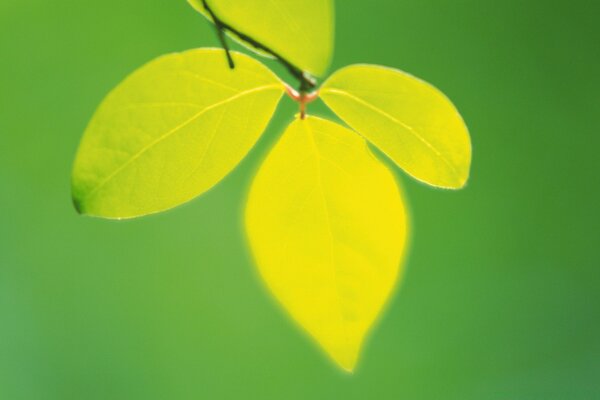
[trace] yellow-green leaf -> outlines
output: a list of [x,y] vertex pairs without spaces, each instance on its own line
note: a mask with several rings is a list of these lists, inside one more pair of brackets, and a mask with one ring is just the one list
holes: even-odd
[[246,211],[246,226],[250,244],[262,277],[275,296],[296,321],[309,332],[341,367],[349,371],[353,370],[366,334],[380,312],[398,279],[407,233],[406,213],[400,193],[392,174],[369,151],[364,140],[353,132],[334,123],[313,117],[292,123],[262,165],[252,185]]
[[437,89],[424,81],[398,70],[372,65],[354,65],[342,69],[333,74],[324,84],[320,92],[321,97],[327,105],[347,123],[387,155],[399,166],[416,179],[434,186],[457,189],[464,186],[468,179],[471,159],[471,144],[467,128],[459,113],[447,97]]
[[[333,0],[254,0],[250,1],[230,0],[207,0],[208,5],[218,18],[242,33],[247,35],[256,41],[266,46],[302,70],[307,71],[318,76],[324,75],[331,61],[333,49]],[[208,17],[201,0],[187,0],[196,9]],[[247,46],[251,49],[256,50],[251,46]]]
[[272,72],[255,60],[240,53],[232,53],[237,65],[235,70],[231,70],[223,62],[221,49],[199,49],[161,57],[138,69],[107,96],[94,115],[83,137],[75,161],[72,178],[73,202],[81,213],[111,218],[128,218],[161,211],[183,203],[208,190],[234,168],[247,153],[265,129],[284,90],[284,86]]

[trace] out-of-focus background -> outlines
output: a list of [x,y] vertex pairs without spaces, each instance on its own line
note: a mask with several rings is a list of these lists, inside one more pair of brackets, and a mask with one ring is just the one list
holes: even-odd
[[[0,0],[0,400],[229,399],[600,399],[600,242],[599,197],[600,97],[600,5],[597,1],[343,0],[337,2],[335,69],[356,62],[395,66],[437,85],[455,102],[471,129],[474,153],[471,180],[465,191],[453,192],[430,189],[394,169],[405,189],[412,214],[413,232],[405,279],[369,339],[356,373],[350,377],[336,368],[282,311],[258,279],[245,242],[241,220],[245,195],[258,165],[296,110],[286,97],[262,140],[240,167],[209,193],[184,206],[162,214],[123,223],[77,216],[71,204],[69,183],[72,160],[85,125],[103,96],[133,70],[160,54],[197,47],[218,45],[213,29],[183,1],[106,0],[101,2]],[[321,104],[310,108],[314,114],[331,115]],[[271,61],[264,61],[288,80],[286,73]]]

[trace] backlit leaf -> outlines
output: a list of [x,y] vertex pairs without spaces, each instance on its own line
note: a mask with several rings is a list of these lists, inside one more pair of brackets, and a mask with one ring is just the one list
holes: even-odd
[[262,165],[252,185],[246,211],[246,226],[251,247],[261,274],[270,289],[297,322],[309,332],[341,367],[349,371],[353,369],[366,334],[380,312],[398,278],[407,234],[406,216],[402,198],[392,174],[369,151],[364,140],[353,132],[334,123],[313,117],[292,123]]
[[[325,74],[331,60],[333,49],[333,0],[254,0],[250,1],[236,0],[206,0],[209,6],[218,18],[260,43],[266,46],[302,70],[312,73],[318,76]],[[202,0],[187,0],[195,9],[208,16],[202,4]]]
[[97,110],[82,139],[75,162],[72,178],[73,202],[81,213],[112,218],[127,218],[161,211],[183,203],[208,190],[234,168],[247,153],[262,133],[271,117],[284,90],[284,86],[273,73],[254,59],[239,53],[232,53],[238,67],[232,71],[223,62],[221,49],[199,49],[161,57],[137,70],[108,95]]
[[342,69],[332,75],[324,84],[319,95],[329,107],[348,124],[376,146],[409,174],[415,178],[431,185],[446,188],[459,188],[465,185],[469,175],[471,156],[471,145],[467,128],[457,110],[444,94],[429,84],[401,71],[384,67],[368,65],[354,65]]

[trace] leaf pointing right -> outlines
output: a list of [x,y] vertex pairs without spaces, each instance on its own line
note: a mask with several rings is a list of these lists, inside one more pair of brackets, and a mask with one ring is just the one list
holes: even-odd
[[343,120],[392,159],[399,166],[416,179],[433,186],[451,189],[462,188],[468,180],[471,158],[471,145],[468,130],[458,111],[446,96],[433,86],[417,78],[398,70],[374,65],[354,65],[342,69],[333,74],[324,84],[320,92],[321,99]]

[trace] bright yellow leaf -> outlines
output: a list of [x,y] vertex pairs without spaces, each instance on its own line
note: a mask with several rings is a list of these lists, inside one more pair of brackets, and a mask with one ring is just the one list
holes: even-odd
[[416,179],[434,186],[456,189],[464,186],[468,179],[471,159],[471,144],[467,128],[459,113],[447,97],[433,86],[417,78],[398,70],[372,65],[354,65],[342,69],[333,74],[324,84],[320,92],[321,98],[337,115],[387,155],[399,166]]
[[407,234],[407,217],[400,193],[392,174],[370,153],[364,140],[353,132],[334,123],[313,117],[292,123],[262,165],[252,185],[246,211],[246,226],[250,244],[262,277],[276,297],[300,325],[305,328],[341,367],[350,372],[354,369],[365,335],[382,309],[398,278]]
[[[208,5],[217,17],[237,30],[269,48],[302,70],[307,71],[318,76],[324,75],[328,68],[332,57],[334,36],[333,21],[333,0],[254,0],[250,1],[230,0],[207,0]],[[207,16],[201,0],[187,0],[195,9]],[[252,46],[248,47],[253,50]]]
[[255,60],[240,53],[233,53],[237,68],[231,71],[224,62],[220,49],[200,49],[160,57],[136,71],[108,95],[97,110],[82,139],[75,161],[72,178],[73,200],[79,211],[86,214],[111,218],[128,218],[161,211],[188,201],[212,187],[236,166],[261,135],[270,119],[284,90],[284,86],[272,72]]

